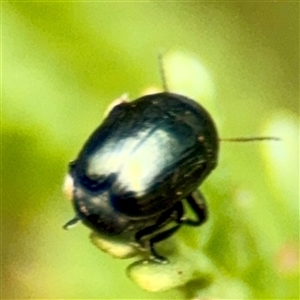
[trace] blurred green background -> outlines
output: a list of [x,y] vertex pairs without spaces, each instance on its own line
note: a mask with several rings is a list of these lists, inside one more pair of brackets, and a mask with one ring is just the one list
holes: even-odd
[[[61,2],[2,2],[2,185],[2,299],[190,299],[202,296],[206,299],[247,297],[258,299],[299,298],[299,22],[299,2]],[[177,51],[179,59],[186,56],[200,62],[210,76],[208,95],[196,97],[213,114],[222,137],[265,135],[281,136],[282,142],[235,144],[222,143],[219,165],[203,186],[210,209],[210,221],[200,229],[183,228],[173,240],[187,245],[191,254],[204,253],[223,274],[243,282],[250,292],[237,296],[231,283],[205,289],[196,283],[166,292],[148,293],[127,278],[124,271],[131,261],[117,260],[100,251],[89,242],[87,229],[80,225],[68,233],[60,228],[73,214],[71,206],[62,194],[61,188],[68,162],[74,158],[89,134],[100,123],[106,105],[126,91],[133,100],[150,86],[162,87],[157,62],[157,53],[162,50]],[[166,70],[168,78],[172,82],[185,66],[183,58],[183,63]],[[191,82],[201,87],[201,76],[196,79],[191,71]],[[181,93],[193,95],[188,83]],[[170,88],[176,92],[177,84],[175,79]]]

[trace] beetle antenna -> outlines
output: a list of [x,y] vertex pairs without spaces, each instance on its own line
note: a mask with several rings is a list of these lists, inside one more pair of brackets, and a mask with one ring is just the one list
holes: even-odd
[[219,141],[240,142],[245,142],[260,141],[271,140],[276,141],[280,141],[281,139],[277,137],[239,137],[235,138],[223,138],[219,139]]
[[164,56],[162,52],[159,52],[158,57],[159,69],[162,82],[164,92],[168,92],[168,86],[167,86],[165,70],[163,60],[163,56]]
[[74,226],[74,224],[75,226],[77,222],[80,221],[80,218],[76,215],[74,218],[69,221],[64,225],[63,224],[63,229],[67,230]]

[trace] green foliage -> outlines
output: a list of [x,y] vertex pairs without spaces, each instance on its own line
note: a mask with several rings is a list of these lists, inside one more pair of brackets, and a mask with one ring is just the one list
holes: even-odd
[[[299,73],[298,66],[299,44],[298,3],[244,3],[96,2],[2,2],[2,190],[2,299],[243,299],[299,299]],[[158,246],[170,256],[170,265],[141,264],[136,257],[126,260],[115,259],[92,246],[88,239],[89,231],[80,225],[68,233],[60,228],[72,215],[71,205],[63,197],[61,189],[68,161],[74,158],[87,137],[100,122],[108,104],[126,91],[132,100],[151,87],[159,89],[161,85],[157,64],[157,53],[164,49],[169,51],[164,60],[169,90],[192,97],[202,103],[212,114],[222,137],[269,135],[282,138],[282,142],[250,143],[241,144],[222,142],[219,165],[201,188],[207,199],[210,213],[208,222],[199,228],[182,228],[177,235]]]

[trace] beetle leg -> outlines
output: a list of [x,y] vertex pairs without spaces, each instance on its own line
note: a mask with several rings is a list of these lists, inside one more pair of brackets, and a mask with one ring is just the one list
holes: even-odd
[[170,210],[169,210],[160,216],[155,224],[147,227],[137,232],[135,236],[136,241],[140,241],[147,236],[154,234],[156,232],[172,221],[176,221],[179,224],[183,214],[183,207],[181,202],[177,202],[174,207]]
[[153,237],[149,240],[150,253],[150,260],[154,261],[158,263],[168,263],[168,260],[164,257],[158,254],[155,249],[154,246],[154,244],[158,242],[166,239],[176,232],[179,228],[180,228],[181,224],[177,224],[171,228],[162,232],[161,232]]
[[184,224],[192,226],[198,226],[205,222],[207,218],[207,208],[205,200],[205,198],[201,192],[197,190],[186,197],[188,203],[196,215],[197,216],[197,220],[188,219],[182,218],[181,223]]
[[[147,227],[141,230],[137,233],[135,237],[137,242],[139,243],[142,248],[147,250],[151,253],[149,259],[156,262],[161,263],[167,263],[167,259],[159,255],[154,248],[154,244],[165,239],[169,237],[179,229],[182,223],[181,219],[183,214],[183,206],[181,202],[178,202],[173,208],[162,215],[158,220],[156,224]],[[163,231],[158,231],[173,220],[178,223],[170,228]]]

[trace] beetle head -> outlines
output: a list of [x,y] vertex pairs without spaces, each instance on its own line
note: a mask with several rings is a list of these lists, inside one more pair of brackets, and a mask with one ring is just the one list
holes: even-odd
[[115,176],[112,174],[104,179],[100,177],[98,180],[92,179],[78,172],[75,162],[70,163],[70,171],[66,178],[64,188],[65,193],[72,202],[76,213],[75,217],[64,225],[64,229],[68,229],[80,220],[87,226],[99,233],[110,236],[118,234],[123,231],[124,226],[126,226],[127,220],[116,212],[110,204],[111,198],[109,191],[110,186],[114,180]]

